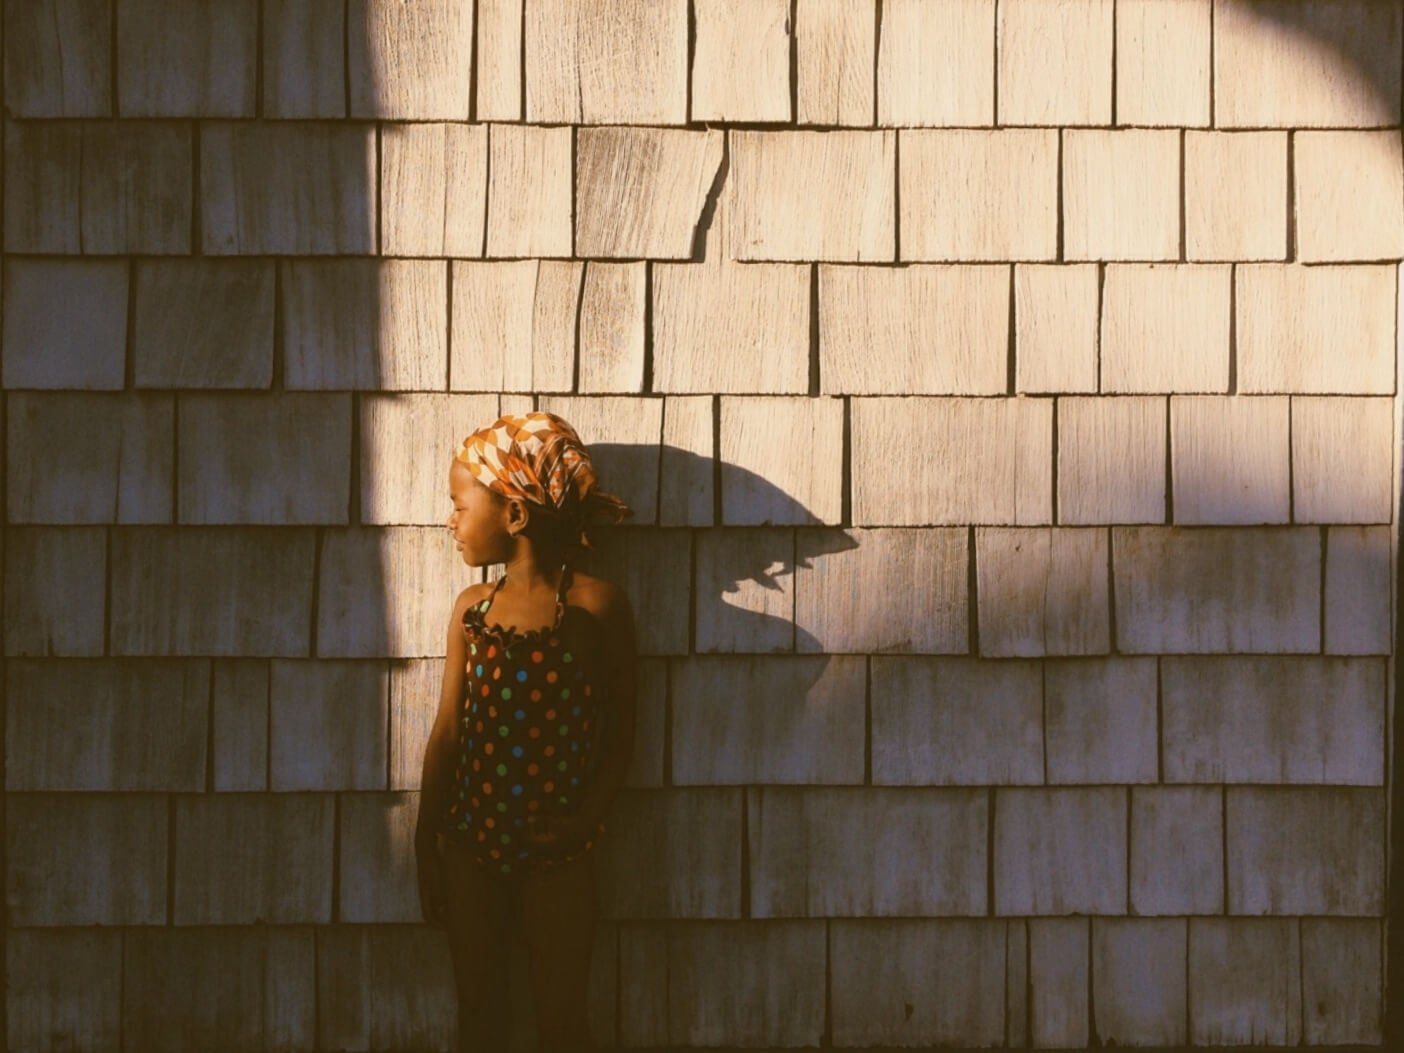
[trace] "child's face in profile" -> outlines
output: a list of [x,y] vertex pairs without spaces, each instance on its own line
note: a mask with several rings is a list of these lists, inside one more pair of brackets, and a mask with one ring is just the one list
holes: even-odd
[[475,568],[505,562],[510,553],[511,537],[506,525],[506,501],[477,480],[461,462],[453,460],[449,475],[449,492],[453,507],[446,524],[465,563]]

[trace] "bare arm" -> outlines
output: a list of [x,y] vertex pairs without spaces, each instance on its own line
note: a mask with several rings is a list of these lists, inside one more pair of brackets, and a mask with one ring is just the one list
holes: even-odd
[[465,686],[466,664],[466,646],[462,624],[463,615],[469,603],[481,596],[485,586],[474,586],[463,591],[458,598],[448,624],[445,666],[438,710],[426,745],[422,768],[420,806],[416,831],[416,848],[433,848],[439,825],[445,817],[452,798],[453,759],[456,747],[456,722]]

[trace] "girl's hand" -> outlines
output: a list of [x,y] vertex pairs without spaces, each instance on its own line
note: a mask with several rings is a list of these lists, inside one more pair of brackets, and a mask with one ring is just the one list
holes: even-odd
[[442,928],[446,925],[447,901],[441,856],[435,839],[416,838],[416,856],[419,894],[423,920],[429,925]]
[[580,816],[541,815],[529,817],[527,821],[526,836],[528,842],[539,847],[572,847],[592,839],[598,827],[597,823]]

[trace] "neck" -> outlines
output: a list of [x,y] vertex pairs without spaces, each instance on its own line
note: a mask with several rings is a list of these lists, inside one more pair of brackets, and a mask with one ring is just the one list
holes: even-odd
[[546,551],[538,548],[528,539],[518,536],[516,549],[505,565],[506,577],[520,587],[531,589],[540,588],[555,589],[558,583],[560,569],[565,561],[563,552]]

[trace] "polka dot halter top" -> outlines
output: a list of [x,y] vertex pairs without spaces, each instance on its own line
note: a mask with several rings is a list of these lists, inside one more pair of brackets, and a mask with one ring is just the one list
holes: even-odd
[[535,815],[572,815],[588,784],[599,726],[600,682],[590,656],[597,651],[576,627],[574,615],[588,621],[588,613],[565,608],[569,569],[562,568],[552,625],[528,632],[487,624],[488,611],[507,578],[500,578],[488,598],[469,607],[462,618],[468,649],[465,697],[460,711],[458,763],[455,774],[456,798],[450,809],[448,833],[466,840],[478,862],[506,876],[538,870],[579,857],[591,847],[594,839],[575,845],[538,845],[527,840],[527,823]]

